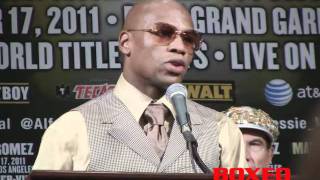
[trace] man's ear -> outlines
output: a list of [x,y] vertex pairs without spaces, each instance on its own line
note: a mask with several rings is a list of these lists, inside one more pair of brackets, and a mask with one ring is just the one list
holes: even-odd
[[130,54],[129,38],[129,33],[125,31],[121,31],[119,35],[118,42],[119,40],[119,48],[122,53],[126,56],[129,56]]

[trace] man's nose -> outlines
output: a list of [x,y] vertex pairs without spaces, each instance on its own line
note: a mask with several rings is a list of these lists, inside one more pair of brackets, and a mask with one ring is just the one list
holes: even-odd
[[184,55],[187,53],[187,50],[183,40],[181,36],[177,34],[172,41],[168,46],[168,50],[171,52],[174,52]]
[[252,153],[250,150],[250,149],[248,145],[247,144],[245,150],[246,148],[245,157],[246,155],[246,160],[249,166],[251,167],[255,166],[254,163],[254,161],[251,153]]

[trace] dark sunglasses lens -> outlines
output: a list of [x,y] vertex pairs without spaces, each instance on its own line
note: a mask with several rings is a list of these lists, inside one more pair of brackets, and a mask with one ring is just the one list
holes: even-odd
[[193,48],[193,49],[198,50],[199,46],[200,46],[201,38],[200,34],[193,30],[189,30],[191,31],[186,31],[181,34],[185,43]]
[[[177,28],[169,24],[163,23],[157,23],[156,26],[156,31],[153,33],[159,37],[158,40],[159,43],[166,44],[170,43],[176,36],[178,34],[177,32]],[[197,32],[193,30],[189,30],[185,31],[181,32],[183,33],[179,33],[181,36],[186,46],[187,45],[192,51],[194,50],[198,50],[201,42],[201,35]]]
[[175,27],[172,26],[167,24],[157,24],[157,31],[158,33],[156,34],[165,40],[170,41],[171,39],[171,37],[172,39],[174,35],[176,30]]

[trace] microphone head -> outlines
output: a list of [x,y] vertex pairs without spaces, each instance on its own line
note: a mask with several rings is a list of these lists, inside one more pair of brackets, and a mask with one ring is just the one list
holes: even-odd
[[177,94],[180,94],[183,95],[186,99],[187,95],[187,91],[186,87],[179,83],[175,83],[173,84],[172,84],[168,87],[166,91],[166,95],[167,99],[169,99],[171,102],[172,97]]

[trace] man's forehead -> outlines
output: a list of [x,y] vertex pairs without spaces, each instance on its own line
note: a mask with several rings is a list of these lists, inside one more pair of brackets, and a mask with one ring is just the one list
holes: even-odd
[[158,22],[162,22],[178,26],[183,27],[188,29],[193,28],[192,21],[191,17],[189,13],[182,5],[172,1],[166,2],[168,1],[162,1],[160,2],[154,2],[142,4],[140,4],[136,6],[131,9],[132,12],[128,14],[128,19],[126,19],[130,22],[126,22],[131,26],[132,29],[132,26],[139,26],[141,29],[141,26],[149,27],[151,25]]
[[264,136],[263,132],[256,131],[246,130],[242,130],[242,133],[245,138],[245,141],[261,141],[265,143],[267,143],[266,139],[265,138],[265,134]]
[[265,142],[264,138],[259,136],[251,135],[249,137],[248,135],[246,139],[245,137],[245,141],[252,142],[254,141]]
[[148,15],[143,17],[143,23],[146,24],[153,24],[159,22],[167,23],[172,25],[180,27],[193,28],[191,19],[187,18],[189,17],[179,12],[176,13],[171,11],[167,11],[166,13],[151,13]]
[[156,8],[160,6],[163,7],[163,6],[170,7],[175,8],[173,9],[178,9],[185,10],[186,8],[180,3],[174,0],[148,0],[143,3],[140,3],[137,5],[145,8]]

